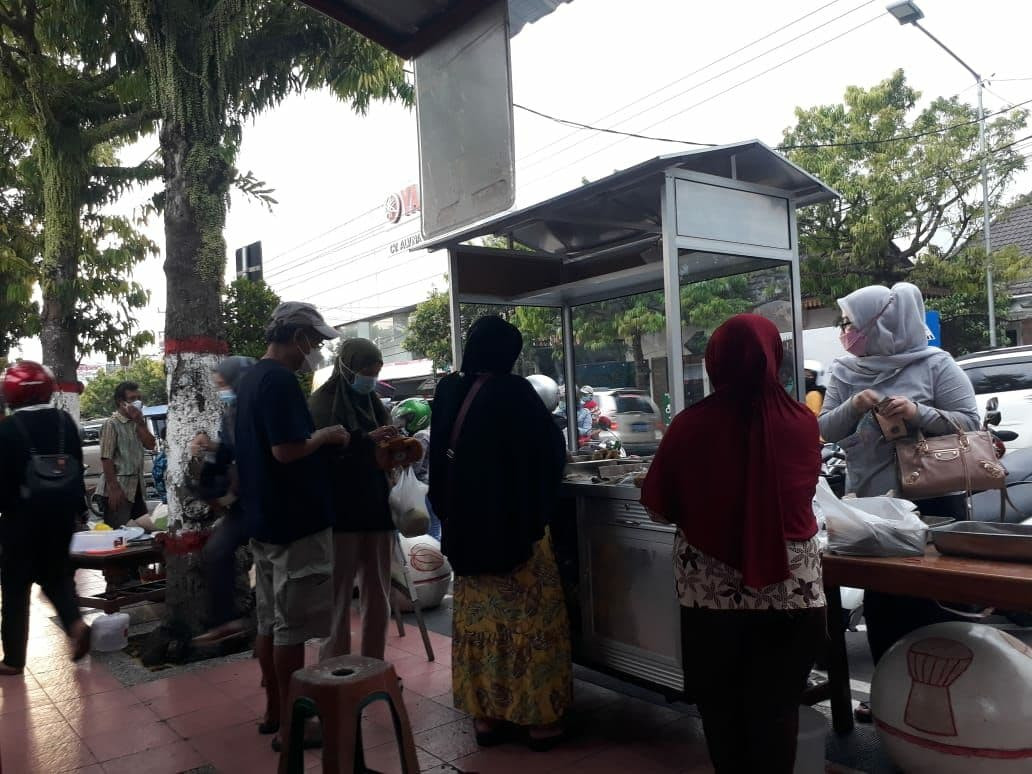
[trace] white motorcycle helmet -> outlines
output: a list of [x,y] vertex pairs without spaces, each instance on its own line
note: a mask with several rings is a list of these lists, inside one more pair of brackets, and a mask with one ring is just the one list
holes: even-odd
[[540,374],[536,374],[526,377],[535,390],[547,409],[550,413],[555,411],[559,404],[560,396],[560,388],[556,381],[547,376]]

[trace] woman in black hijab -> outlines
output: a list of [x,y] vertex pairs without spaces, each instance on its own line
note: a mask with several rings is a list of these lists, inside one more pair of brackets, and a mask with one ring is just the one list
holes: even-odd
[[452,670],[455,707],[473,715],[478,743],[485,746],[502,742],[513,725],[524,730],[532,749],[549,749],[562,737],[562,719],[572,697],[572,673],[568,618],[546,521],[556,505],[565,456],[562,439],[547,410],[529,382],[511,372],[523,346],[520,331],[497,316],[480,318],[469,332],[461,371],[442,379],[435,396],[430,449],[430,501],[445,526],[443,550],[455,572]]

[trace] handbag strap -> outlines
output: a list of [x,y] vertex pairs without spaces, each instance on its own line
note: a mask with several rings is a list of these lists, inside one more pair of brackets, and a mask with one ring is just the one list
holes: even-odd
[[490,375],[480,375],[476,380],[468,392],[458,413],[454,424],[449,442],[449,447],[447,451],[447,455],[450,460],[454,460],[460,434],[473,401],[483,386],[490,377]]
[[[449,442],[449,446],[445,453],[448,460],[447,483],[447,494],[449,506],[451,502],[454,490],[456,450],[462,428],[473,401],[491,375],[480,375],[471,387],[464,400],[456,417]],[[448,517],[442,512],[438,516],[443,521]]]

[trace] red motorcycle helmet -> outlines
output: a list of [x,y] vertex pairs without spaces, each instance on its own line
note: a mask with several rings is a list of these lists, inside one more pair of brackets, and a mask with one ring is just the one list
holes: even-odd
[[56,389],[55,380],[50,370],[41,364],[30,361],[21,361],[8,367],[3,376],[2,388],[3,400],[12,410],[27,406],[48,403]]

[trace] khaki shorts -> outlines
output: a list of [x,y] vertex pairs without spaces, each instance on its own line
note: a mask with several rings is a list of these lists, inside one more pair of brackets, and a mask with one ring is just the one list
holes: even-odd
[[273,637],[274,646],[285,646],[302,644],[310,639],[329,636],[333,599],[332,569],[333,559],[332,530],[328,528],[285,545],[250,541],[256,572],[256,605],[258,634]]

